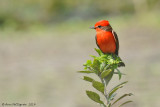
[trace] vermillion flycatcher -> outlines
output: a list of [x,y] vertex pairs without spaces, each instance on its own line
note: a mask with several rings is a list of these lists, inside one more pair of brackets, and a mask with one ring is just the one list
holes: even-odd
[[[97,45],[104,54],[108,53],[115,54],[118,56],[119,46],[119,42],[118,37],[116,33],[117,32],[114,32],[110,24],[109,25],[109,21],[105,20],[100,20],[102,21],[98,21],[95,25],[94,27],[90,27],[96,30],[96,43]],[[125,66],[125,65],[122,61],[119,66]]]

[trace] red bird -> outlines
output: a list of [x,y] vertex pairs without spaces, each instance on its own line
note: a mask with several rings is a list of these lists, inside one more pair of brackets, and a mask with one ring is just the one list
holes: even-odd
[[[119,42],[118,37],[116,33],[117,32],[114,32],[110,24],[109,25],[109,21],[105,20],[100,20],[102,21],[98,21],[93,28],[92,26],[91,28],[95,29],[97,34],[96,35],[96,43],[97,45],[104,54],[108,53],[112,53],[117,55],[118,57],[119,46]],[[124,63],[120,63],[120,66],[125,66],[125,64]]]

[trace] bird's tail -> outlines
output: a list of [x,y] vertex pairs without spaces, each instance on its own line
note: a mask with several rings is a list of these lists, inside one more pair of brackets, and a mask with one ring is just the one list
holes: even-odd
[[121,61],[118,65],[118,67],[125,67],[125,63],[122,61],[120,57],[119,57],[122,62]]
[[125,66],[124,62],[120,62],[118,65],[118,67],[125,67]]

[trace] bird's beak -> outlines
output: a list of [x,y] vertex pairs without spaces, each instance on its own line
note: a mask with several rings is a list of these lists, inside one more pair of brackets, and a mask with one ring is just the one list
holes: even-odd
[[90,29],[95,29],[94,25],[93,27],[90,27]]

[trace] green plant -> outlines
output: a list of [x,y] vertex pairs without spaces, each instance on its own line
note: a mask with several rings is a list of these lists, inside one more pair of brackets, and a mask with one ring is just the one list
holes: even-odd
[[[124,74],[122,74],[118,68],[120,63],[122,63],[121,59],[116,55],[114,54],[103,54],[99,49],[95,49],[96,51],[99,55],[98,57],[90,55],[95,59],[93,61],[89,60],[84,64],[84,71],[79,71],[79,73],[83,73],[88,74],[92,73],[97,75],[100,80],[100,82],[95,80],[92,78],[88,76],[84,76],[83,79],[84,80],[92,83],[92,86],[97,90],[104,96],[106,100],[105,102],[101,100],[100,95],[95,92],[86,90],[86,93],[89,98],[95,102],[100,104],[103,107],[110,107],[119,101],[123,98],[132,95],[132,93],[125,94],[120,97],[116,99],[115,98],[117,94],[117,90],[123,87],[127,82],[127,81],[121,83],[112,88],[110,91],[106,88],[109,88],[107,87],[114,74],[119,75],[119,80],[121,79],[122,75],[126,75]],[[125,104],[132,102],[133,101],[127,101],[123,103],[118,107],[120,107]]]

